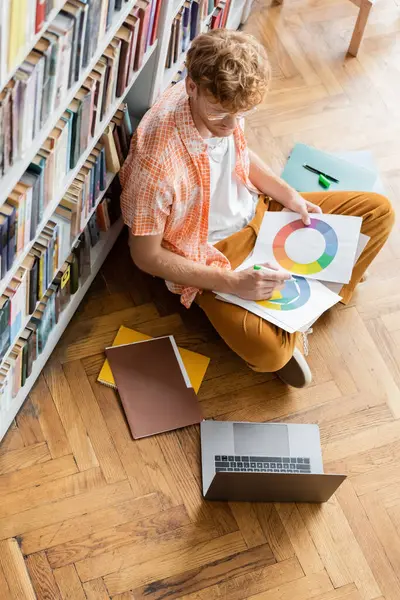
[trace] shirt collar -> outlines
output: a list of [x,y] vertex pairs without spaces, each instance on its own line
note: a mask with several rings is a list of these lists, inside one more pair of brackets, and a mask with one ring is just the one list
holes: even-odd
[[178,131],[180,136],[188,151],[193,157],[203,153],[207,150],[207,146],[204,140],[201,136],[195,124],[192,116],[188,97],[184,85],[184,81],[177,84],[182,86],[181,93],[178,99],[175,111],[175,119]]
[[[193,156],[197,156],[207,151],[207,145],[205,141],[201,136],[194,122],[191,111],[188,97],[185,88],[184,81],[175,84],[176,87],[180,86],[180,92],[178,96],[175,111],[175,120],[178,131],[181,138],[189,153]],[[235,142],[238,142],[239,124],[234,131]]]

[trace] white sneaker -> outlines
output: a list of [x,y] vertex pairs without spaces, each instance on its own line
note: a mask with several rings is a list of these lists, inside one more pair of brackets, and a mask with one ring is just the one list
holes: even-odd
[[276,372],[279,378],[286,384],[296,388],[302,388],[310,384],[312,380],[312,376],[311,371],[306,360],[298,348],[295,347],[293,356],[285,366]]

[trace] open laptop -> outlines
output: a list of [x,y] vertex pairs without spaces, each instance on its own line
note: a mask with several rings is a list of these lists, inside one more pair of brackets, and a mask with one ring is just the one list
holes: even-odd
[[324,474],[319,429],[318,425],[306,424],[224,422],[210,420],[201,422],[201,435],[203,494],[206,499],[213,500],[272,502],[326,502],[345,479],[346,475]]

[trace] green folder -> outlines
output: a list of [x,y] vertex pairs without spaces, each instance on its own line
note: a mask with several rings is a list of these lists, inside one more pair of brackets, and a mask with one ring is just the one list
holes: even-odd
[[339,181],[339,183],[330,182],[329,192],[339,190],[346,191],[373,191],[378,175],[376,172],[303,144],[296,144],[290,156],[281,176],[287,183],[300,192],[311,192],[324,191],[324,189],[319,183],[319,175],[306,170],[303,165],[308,165],[322,172],[331,176]]

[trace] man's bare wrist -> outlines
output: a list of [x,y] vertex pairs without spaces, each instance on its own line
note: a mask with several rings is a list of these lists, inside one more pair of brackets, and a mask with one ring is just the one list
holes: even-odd
[[234,293],[234,292],[238,278],[238,273],[234,271],[227,271],[223,270],[219,275],[217,283],[215,289],[215,291],[223,293]]

